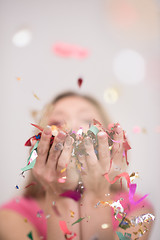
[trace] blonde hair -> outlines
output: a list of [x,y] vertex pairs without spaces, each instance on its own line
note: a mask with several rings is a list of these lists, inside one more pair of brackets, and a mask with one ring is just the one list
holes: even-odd
[[[44,127],[48,124],[47,120],[50,114],[53,110],[55,104],[60,100],[64,98],[73,96],[78,97],[85,99],[95,106],[96,108],[103,120],[103,123],[104,127],[107,127],[109,123],[111,123],[110,119],[101,105],[96,99],[90,96],[86,95],[84,95],[70,91],[66,91],[68,92],[64,92],[58,95],[48,104],[44,107],[41,113],[42,117],[40,118],[39,125],[43,127]],[[35,182],[38,184],[29,187],[24,190],[23,196],[28,197],[39,198],[44,196],[45,194],[44,190],[40,184],[41,183],[37,182],[32,173],[32,171],[30,171],[30,175],[28,180],[28,184],[29,184],[34,181]],[[34,132],[37,133],[37,132],[38,131]],[[35,111],[34,114],[35,116]]]

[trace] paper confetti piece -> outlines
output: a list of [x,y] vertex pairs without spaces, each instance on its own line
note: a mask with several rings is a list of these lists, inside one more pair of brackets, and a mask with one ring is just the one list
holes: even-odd
[[32,240],[33,240],[32,232],[29,232],[27,235],[28,238]]
[[24,187],[27,188],[31,186],[38,184],[37,183],[33,181],[34,182],[32,182],[26,186]]
[[70,231],[68,229],[65,221],[59,221],[59,223],[60,227],[64,234],[66,239],[71,240],[76,237],[76,233],[73,233]]
[[61,171],[61,173],[65,172],[66,170],[66,168],[63,168]]
[[89,54],[88,50],[79,46],[71,44],[69,44],[60,42],[53,45],[53,52],[57,55],[61,57],[71,57],[79,59],[87,58]]
[[81,197],[81,196],[80,192],[76,191],[68,190],[63,193],[59,195],[62,197],[66,197],[71,198],[76,201],[79,201]]
[[17,185],[14,187],[17,189],[19,189],[19,186]]
[[20,81],[22,79],[19,77],[17,77],[17,81]]
[[134,201],[133,197],[134,199],[134,197],[137,185],[138,184],[131,184],[130,182],[129,187],[129,200],[131,204],[136,205],[138,204],[145,199],[148,195],[148,194],[145,195],[137,201]]
[[126,232],[124,236],[121,232],[116,232],[119,238],[119,240],[131,240],[131,234],[129,234],[127,233],[126,235]]
[[130,180],[129,174],[126,172],[124,172],[118,175],[111,181],[109,178],[107,173],[105,174],[104,175],[108,182],[111,184],[115,183],[119,178],[124,177],[126,179],[128,188],[129,188]]
[[78,219],[78,220],[71,224],[73,225],[82,221],[85,217],[81,218]]
[[70,211],[70,216],[73,217],[74,217],[75,212],[71,210]]
[[34,92],[33,95],[37,100],[41,100],[40,99]]
[[78,80],[78,86],[81,87],[83,80],[84,79],[80,78]]

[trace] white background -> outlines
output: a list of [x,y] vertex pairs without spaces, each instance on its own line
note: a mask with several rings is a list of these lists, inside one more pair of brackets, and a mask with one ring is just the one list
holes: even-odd
[[[113,22],[112,13],[116,11],[115,17],[119,14],[119,5],[116,0],[111,1],[99,0],[26,0],[0,0],[0,103],[1,107],[0,130],[1,161],[0,168],[0,203],[4,202],[13,196],[20,193],[23,188],[24,179],[19,176],[21,168],[25,166],[29,150],[24,145],[25,141],[32,135],[32,128],[29,123],[35,121],[31,115],[31,110],[41,110],[45,103],[57,94],[65,90],[73,90],[78,92],[87,93],[95,97],[102,103],[114,122],[119,122],[127,132],[132,149],[129,155],[130,159],[129,172],[139,172],[140,178],[137,182],[139,193],[144,194],[149,193],[149,198],[155,208],[156,220],[152,234],[151,239],[156,240],[160,237],[159,220],[159,205],[160,199],[159,194],[160,144],[160,131],[156,131],[157,126],[160,126],[160,79],[160,5],[159,1],[148,0],[120,1],[124,3],[132,3],[135,11],[133,18],[127,9],[125,14],[120,14],[124,21]],[[144,59],[146,68],[144,80],[136,84],[123,83],[118,80],[113,68],[113,63],[116,56],[120,51],[127,48],[137,51]],[[57,41],[81,46],[89,50],[90,54],[87,59],[64,58],[56,56],[52,51],[52,47]],[[32,36],[31,42],[25,47],[16,47],[12,41],[14,34],[24,28],[30,29]],[[117,87],[119,94],[119,99],[114,105],[104,101],[104,90],[110,87]],[[138,134],[134,133],[132,128],[136,125],[146,129],[146,133],[142,132]],[[84,81],[80,90],[77,85],[77,80],[81,76]],[[37,93],[39,101],[32,94]],[[16,184],[20,186],[19,190],[15,189]],[[17,77],[22,79],[18,82]]]

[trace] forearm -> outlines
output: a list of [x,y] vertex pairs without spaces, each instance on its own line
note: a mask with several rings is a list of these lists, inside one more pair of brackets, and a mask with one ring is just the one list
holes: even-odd
[[[104,207],[102,206],[95,207],[99,200],[110,200],[104,196],[105,199],[92,198],[94,197],[91,194],[87,193],[83,195],[85,196],[81,202],[81,204],[80,213],[81,217],[88,216],[89,218],[88,222],[84,221],[81,222],[81,231],[82,239],[85,240],[89,240],[93,239],[100,240],[104,240],[108,239],[110,240],[114,239],[114,234],[112,226],[112,220],[111,209],[108,205]],[[103,224],[107,224],[108,228],[103,229]]]
[[[78,219],[79,217],[79,213],[78,204],[74,201],[72,199],[64,198],[59,198],[57,199],[53,196],[46,194],[45,203],[45,214],[47,217],[47,240],[57,240],[57,239],[61,240],[65,239],[64,233],[61,229],[59,223],[61,221],[65,221],[69,230],[72,232],[77,234],[78,238],[79,239],[80,239],[79,235],[80,237],[79,225],[71,225],[74,221],[74,219]],[[58,210],[58,214],[53,208],[53,201],[56,201],[55,207],[56,205],[56,210]],[[71,217],[70,212],[71,211],[75,212],[74,213],[74,218]]]

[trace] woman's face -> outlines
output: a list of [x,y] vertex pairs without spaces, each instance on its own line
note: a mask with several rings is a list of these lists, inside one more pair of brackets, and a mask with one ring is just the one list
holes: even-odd
[[81,127],[82,127],[84,132],[88,131],[89,126],[89,122],[90,124],[94,118],[102,123],[103,123],[103,120],[100,115],[95,106],[87,100],[81,97],[73,96],[69,96],[71,97],[66,97],[59,100],[55,103],[54,108],[48,119],[48,125],[55,125],[59,126],[64,124],[66,123],[69,130],[73,129],[72,130],[76,131]]

